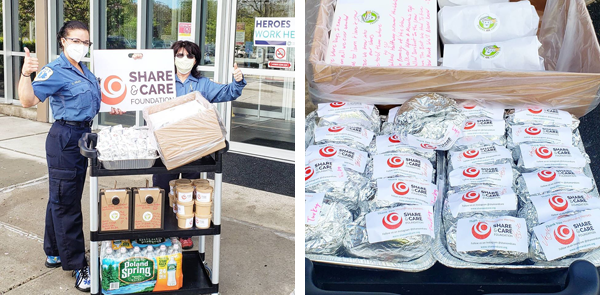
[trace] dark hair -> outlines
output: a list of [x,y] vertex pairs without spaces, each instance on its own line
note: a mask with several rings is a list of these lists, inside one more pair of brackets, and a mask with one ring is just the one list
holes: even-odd
[[57,35],[58,44],[60,48],[63,48],[62,44],[61,39],[66,37],[69,31],[74,30],[84,30],[88,32],[89,34],[89,30],[87,25],[79,21],[73,20],[74,21],[69,21],[65,22],[63,26],[60,29]]
[[198,66],[202,58],[201,53],[201,51],[198,45],[193,42],[187,41],[176,41],[171,47],[174,51],[174,57],[182,47],[183,48],[190,54],[193,54],[195,57],[195,62],[193,67],[190,74],[196,78],[200,78],[201,77],[201,73],[197,70],[197,66]]

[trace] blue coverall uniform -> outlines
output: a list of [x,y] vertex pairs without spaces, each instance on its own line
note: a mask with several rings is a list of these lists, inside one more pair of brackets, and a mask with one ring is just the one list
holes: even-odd
[[[181,96],[194,91],[199,91],[206,99],[212,103],[232,101],[238,98],[241,94],[243,89],[247,84],[245,79],[239,82],[234,80],[232,83],[226,85],[216,83],[205,77],[197,78],[190,74],[184,83],[176,75],[176,95]],[[167,195],[170,191],[169,180],[179,179],[179,174],[155,174],[153,177],[153,186],[164,189]],[[200,173],[182,173],[182,178],[193,179],[197,179],[200,177]]]
[[35,96],[44,102],[48,97],[55,121],[48,134],[46,141],[46,156],[49,175],[49,199],[46,212],[44,242],[44,251],[47,256],[60,256],[63,270],[76,270],[87,266],[85,255],[85,249],[81,203],[83,189],[85,182],[88,162],[86,158],[79,153],[78,140],[85,132],[91,132],[90,123],[100,109],[101,96],[100,87],[96,78],[83,63],[79,63],[83,73],[73,66],[68,60],[63,53],[60,57],[43,68],[37,75],[32,84]]

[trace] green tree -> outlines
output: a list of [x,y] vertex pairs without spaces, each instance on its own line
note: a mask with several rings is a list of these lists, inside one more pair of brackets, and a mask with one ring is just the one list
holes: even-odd
[[[89,5],[89,1],[83,0],[63,0],[64,17],[64,21],[78,20],[84,23],[90,27],[90,17],[89,12],[90,8]],[[61,25],[63,24],[58,24]]]

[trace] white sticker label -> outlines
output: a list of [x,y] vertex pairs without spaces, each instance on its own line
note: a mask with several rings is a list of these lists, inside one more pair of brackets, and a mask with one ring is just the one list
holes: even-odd
[[533,125],[527,125],[519,126],[513,125],[512,130],[512,139],[514,144],[517,145],[523,143],[547,143],[570,146],[573,146],[572,139],[572,130],[568,127],[549,127]]
[[561,126],[571,126],[573,122],[573,119],[569,113],[565,111],[554,109],[544,109],[536,107],[531,107],[529,108],[515,108],[514,121],[519,123],[534,124],[539,124],[542,122],[550,121],[555,123],[552,125]]
[[351,169],[360,173],[364,173],[366,165],[368,161],[368,153],[343,145],[330,144],[332,145],[315,145],[307,147],[305,154],[305,163],[308,164],[320,159],[333,159],[342,161],[344,163],[345,167]]
[[433,179],[433,166],[428,159],[406,153],[396,153],[391,155],[375,155],[373,161],[373,179],[397,177],[414,177],[423,179],[431,183]]
[[323,206],[323,201],[325,194],[323,193],[317,193],[313,194],[309,193],[305,193],[305,224],[310,225],[317,224],[319,219],[321,210]]
[[449,173],[449,178],[450,186],[453,187],[469,185],[488,185],[496,187],[508,187],[513,185],[513,170],[511,164],[502,164],[498,165],[485,165],[473,166],[463,169],[455,169]]
[[538,170],[534,172],[522,174],[526,184],[528,192],[532,195],[555,191],[577,191],[588,192],[593,189],[593,184],[592,179],[584,174],[581,170],[573,169],[566,169],[546,168],[548,169]]
[[319,127],[315,128],[315,142],[320,143],[327,143],[331,142],[333,143],[338,142],[336,143],[344,142],[348,143],[355,142],[360,144],[365,147],[368,147],[373,139],[374,133],[371,131],[361,127],[345,126],[341,126],[337,125],[335,126],[323,127]]
[[592,249],[600,247],[600,221],[597,216],[600,216],[600,210],[596,209],[595,210],[585,211],[575,215],[542,224],[533,228],[535,234],[548,261],[550,261],[579,251]]
[[452,215],[456,218],[461,213],[484,213],[494,211],[506,211],[517,210],[517,197],[514,191],[510,187],[500,188],[477,187],[470,190],[456,193],[448,196],[448,202]]
[[186,208],[186,206],[179,205],[178,207],[177,205],[177,214],[182,215],[187,215],[195,213],[193,211],[193,209],[194,207],[191,205],[187,207],[187,211]]
[[178,192],[178,200],[181,202],[192,202],[193,200],[193,192],[185,192],[187,193],[182,192]]
[[371,212],[366,215],[366,226],[369,243],[376,243],[390,240],[410,237],[420,235],[427,235],[434,237],[433,206],[404,206],[382,211]]
[[426,152],[429,151],[433,152],[433,150],[420,147],[410,146],[406,143],[402,142],[399,136],[395,134],[391,135],[382,135],[376,137],[376,154],[380,154],[398,151],[399,149],[406,148],[414,149],[414,150]]
[[326,160],[319,160],[305,167],[305,187],[310,187],[318,185],[324,183],[341,182],[345,182],[347,179],[346,171],[343,167],[343,163],[338,161]]
[[503,107],[498,105],[486,104],[477,103],[472,101],[466,101],[459,104],[459,108],[465,116],[469,118],[480,117],[488,117],[494,120],[503,120],[505,111]]
[[434,205],[438,195],[437,187],[433,184],[428,182],[411,179],[401,178],[394,179],[377,179],[377,200],[381,200],[396,203],[416,205]]
[[334,102],[330,103],[322,103],[318,104],[317,115],[320,117],[324,117],[334,115],[338,115],[351,112],[362,111],[368,116],[373,112],[374,105],[370,105],[361,103],[351,102]]
[[528,253],[527,228],[525,219],[506,216],[490,219],[464,218],[459,220],[457,224],[457,235],[456,237],[457,243],[456,247],[459,252],[476,251],[486,251],[497,250],[526,253]]
[[502,145],[503,143],[499,140],[495,140],[493,141],[485,137],[481,136],[477,136],[473,137],[462,137],[457,140],[454,146],[457,147],[467,147],[467,148],[477,144],[478,145]]
[[196,225],[196,227],[201,228],[205,228],[209,226],[209,219],[207,218],[201,218],[195,217]]
[[505,135],[505,120],[494,120],[490,118],[480,117],[482,118],[472,118],[466,120],[463,126],[463,136],[468,137],[480,136],[493,137],[497,137]]
[[397,107],[395,107],[389,110],[388,116],[387,118],[387,122],[392,123],[394,122],[396,116],[398,111],[401,107],[399,106]]
[[470,149],[465,151],[455,152],[450,152],[450,158],[453,169],[456,169],[481,164],[493,164],[505,159],[512,161],[512,155],[510,151],[506,148],[502,146],[494,145],[496,146],[486,146],[475,148]]
[[580,192],[556,192],[558,193],[547,194],[540,196],[531,196],[530,199],[536,210],[539,223],[543,223],[566,213],[594,209],[600,209],[600,198],[592,196],[591,194]]
[[407,134],[405,141],[408,145],[425,149],[438,150],[448,150],[452,147],[456,140],[462,136],[462,133],[460,129],[453,125],[450,125],[447,129],[443,137],[437,140],[415,136],[411,134]]
[[211,193],[205,193],[197,192],[197,194],[196,196],[198,201],[201,202],[210,202],[211,200]]
[[579,148],[566,146],[545,145],[535,144],[533,145],[523,144],[519,146],[521,153],[521,158],[524,168],[529,169],[547,167],[553,167],[582,168],[586,166],[586,160]]

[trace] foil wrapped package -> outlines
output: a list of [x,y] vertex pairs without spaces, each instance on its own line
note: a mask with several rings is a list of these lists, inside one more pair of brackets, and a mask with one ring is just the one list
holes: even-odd
[[488,216],[517,216],[517,211],[519,202],[516,194],[511,187],[496,187],[479,186],[468,190],[448,194],[443,203],[443,215],[444,227],[447,229],[455,225],[458,219]]
[[342,161],[344,164],[345,168],[364,174],[366,166],[370,159],[367,152],[352,148],[342,144],[332,144],[330,145],[327,144],[323,145],[312,145],[307,148],[305,152],[305,165],[321,159],[332,159]]
[[526,173],[522,173],[517,180],[517,189],[519,194],[526,197],[536,195],[549,193],[553,192],[564,191],[591,192],[594,188],[594,182],[593,178],[585,174],[583,170],[579,169],[561,168],[545,168]]
[[507,147],[496,145],[489,145],[487,146],[476,147],[463,151],[450,151],[448,154],[449,159],[448,164],[448,171],[451,171],[455,169],[459,169],[476,165],[480,165],[484,164],[489,165],[503,164],[507,163],[510,164],[514,163],[511,151],[506,148]]
[[488,264],[507,264],[521,262],[528,258],[529,234],[527,230],[525,219],[508,216],[503,216],[501,217],[467,218],[459,219],[456,225],[451,227],[446,233],[447,249],[454,256],[462,260],[475,263]]
[[376,133],[380,132],[380,124],[379,111],[375,106],[361,103],[347,102],[334,102],[332,103],[322,103],[318,104],[317,114],[318,118],[317,122],[319,127],[328,126],[340,125],[347,126],[359,126],[370,130]]
[[449,186],[455,191],[465,190],[475,186],[484,185],[496,187],[512,187],[516,182],[517,176],[520,174],[513,168],[511,164],[501,164],[497,165],[477,165],[462,169],[456,169],[448,173]]
[[405,205],[424,205],[433,206],[437,199],[439,192],[435,184],[420,179],[408,178],[387,178],[385,179],[377,179],[373,184],[376,188],[376,194],[374,194],[372,199],[368,200],[366,203],[367,212],[369,212],[384,208],[390,208]]
[[450,150],[452,152],[468,150],[469,149],[479,147],[494,145],[506,146],[506,137],[501,137],[493,141],[487,138],[480,136],[476,136],[474,137],[462,137],[457,140],[454,145]]
[[525,108],[516,108],[510,111],[506,122],[511,125],[538,125],[560,127],[569,127],[573,130],[579,126],[579,120],[573,115],[565,111],[554,109],[546,109],[538,107],[529,107]]
[[578,130],[573,131],[568,127],[550,127],[539,125],[508,125],[507,134],[507,147],[510,149],[515,149],[518,145],[526,143],[541,143],[570,146],[578,146],[581,139]]
[[436,154],[435,150],[422,148],[423,147],[414,147],[409,145],[402,142],[397,134],[390,134],[384,135],[376,136],[375,140],[369,148],[369,152],[373,155],[381,154],[404,153],[409,153],[417,155],[428,159],[431,163],[435,165],[436,161]]
[[519,211],[519,217],[527,219],[528,228],[531,230],[536,226],[543,223],[559,217],[559,216],[575,212],[596,209],[600,209],[600,198],[596,190],[588,193],[584,192],[571,192],[565,191],[528,197],[530,198],[522,207]]
[[315,119],[316,121],[316,111],[312,111],[305,119],[305,149],[314,142],[314,131],[316,124]]
[[583,168],[590,163],[589,156],[581,151],[579,147],[564,146],[560,145],[540,144],[521,144],[515,151],[518,155],[518,161],[517,166],[521,172],[530,172],[537,169],[550,167],[559,168]]
[[330,198],[325,196],[325,193],[305,193],[305,253],[333,255],[337,254],[342,247],[343,238],[346,232],[345,227],[352,222],[352,215],[348,209],[343,205],[334,201]]
[[367,151],[373,140],[375,133],[372,131],[362,127],[347,126],[335,125],[337,126],[325,127],[316,127],[314,133],[314,142],[316,145],[329,144],[342,144],[362,150]]
[[495,142],[504,142],[505,135],[506,131],[505,122],[504,120],[493,120],[489,118],[485,117],[480,117],[478,118],[471,118],[466,120],[462,128],[462,137],[475,137],[480,136],[488,139]]
[[401,140],[411,146],[440,150],[449,150],[457,139],[462,136],[461,128],[466,118],[458,108],[455,101],[442,95],[435,93],[428,93],[415,96],[404,103],[397,113],[395,120],[394,129],[399,135]]
[[422,179],[428,182],[433,182],[434,172],[435,172],[432,164],[428,159],[408,153],[389,153],[391,154],[376,155],[373,157],[372,166],[372,179],[387,178],[402,177]]
[[542,262],[562,260],[571,260],[582,257],[596,249],[600,248],[600,221],[597,216],[600,216],[600,208],[581,212],[575,214],[565,215],[532,228],[534,233],[531,238],[530,255],[533,261],[538,262]]
[[505,113],[505,109],[502,105],[486,102],[482,102],[466,100],[458,104],[459,110],[468,118],[472,118],[487,117],[493,120],[504,120]]
[[372,212],[360,216],[352,223],[348,225],[343,244],[346,252],[349,256],[383,261],[398,262],[405,262],[415,260],[428,252],[433,243],[434,231],[433,206],[403,206],[390,209]]

